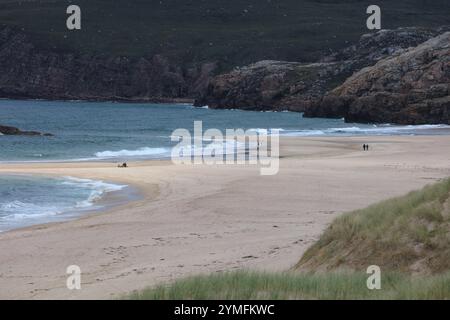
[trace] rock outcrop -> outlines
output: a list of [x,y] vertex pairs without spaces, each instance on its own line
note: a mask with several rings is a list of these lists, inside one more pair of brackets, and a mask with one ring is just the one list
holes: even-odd
[[79,99],[84,100],[118,100],[141,101],[162,101],[180,99],[192,99],[198,96],[200,92],[205,90],[210,77],[217,67],[214,62],[184,65],[178,62],[172,62],[168,57],[157,55],[146,57],[117,57],[105,55],[92,55],[62,52],[56,52],[35,46],[26,33],[7,27],[0,31],[0,97],[7,98]]
[[6,126],[0,125],[0,135],[16,135],[35,136],[53,136],[52,134],[48,133],[43,133],[35,131],[23,131],[15,127],[10,126]]
[[365,68],[356,73],[314,105],[310,106],[305,112],[305,116],[314,117],[343,117],[350,122],[384,122],[404,124],[450,124],[450,31],[431,39],[420,45],[388,58],[383,59],[373,66]]
[[329,105],[329,109],[315,112],[315,108],[319,105],[324,95],[341,84],[354,73],[365,67],[371,66],[388,57],[398,56],[410,48],[416,46],[433,37],[444,32],[445,28],[434,29],[412,28],[401,28],[394,30],[384,30],[374,33],[363,35],[358,43],[342,50],[324,57],[318,63],[306,64],[292,62],[272,61],[262,61],[246,67],[236,69],[228,73],[219,75],[212,79],[204,95],[195,102],[197,106],[207,105],[211,108],[220,109],[271,110],[307,111],[308,116],[331,116],[339,114],[333,109],[339,109],[344,102],[340,100]]
[[237,68],[231,72],[213,78],[204,96],[195,102],[196,106],[208,105],[210,108],[217,109],[272,110],[285,110],[302,111],[306,108],[309,101],[315,98],[320,98],[327,89],[332,79],[338,81],[343,64],[334,62],[324,63],[305,64],[292,62],[274,61],[261,61],[246,67]]

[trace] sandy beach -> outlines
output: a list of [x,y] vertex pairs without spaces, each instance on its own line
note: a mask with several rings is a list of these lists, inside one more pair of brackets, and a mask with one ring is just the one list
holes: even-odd
[[[195,274],[247,269],[270,270],[288,270],[317,238],[330,222],[341,213],[363,207],[386,198],[401,195],[450,175],[450,136],[392,136],[388,137],[357,137],[283,138],[281,142],[280,172],[274,176],[261,176],[257,166],[238,166],[174,165],[169,161],[153,161],[131,162],[129,168],[118,169],[115,163],[98,162],[3,164],[0,173],[22,173],[78,177],[124,183],[134,187],[142,194],[140,199],[103,212],[90,214],[73,221],[41,225],[0,233],[0,299],[103,299],[116,298],[133,290]],[[66,287],[66,268],[70,265],[79,265],[82,271],[82,289],[70,291]],[[371,148],[368,152],[362,151],[362,143],[369,143]]]

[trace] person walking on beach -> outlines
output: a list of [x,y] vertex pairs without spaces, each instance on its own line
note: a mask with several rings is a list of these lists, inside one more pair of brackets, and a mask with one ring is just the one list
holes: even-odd
[[366,144],[363,144],[363,150],[366,151]]

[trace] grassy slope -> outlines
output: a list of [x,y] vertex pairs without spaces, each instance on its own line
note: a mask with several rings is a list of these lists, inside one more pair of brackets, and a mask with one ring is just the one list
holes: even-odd
[[317,243],[306,252],[297,266],[298,269],[315,270],[334,270],[340,268],[350,268],[356,270],[364,270],[369,265],[375,264],[386,270],[408,273],[433,274],[444,272],[450,270],[450,179],[439,183],[428,186],[419,191],[412,192],[405,196],[388,200],[354,212],[349,213],[336,219],[325,232]]
[[[137,299],[450,299],[450,180],[446,180],[402,197],[394,198],[342,216],[335,220],[316,244],[309,249],[295,268],[308,271],[327,270],[329,273],[291,272],[274,274],[266,273],[240,272],[191,277],[166,286],[161,286],[134,293],[126,298]],[[374,264],[380,266],[382,273],[382,290],[368,290],[366,284],[368,275],[364,273],[368,266]],[[420,277],[411,277],[409,273],[422,273]]]
[[173,284],[168,286],[161,286],[134,293],[126,297],[127,299],[158,300],[179,300],[190,299],[199,300],[216,299],[245,300],[278,299],[330,299],[334,300],[343,299],[450,299],[450,273],[427,278],[411,278],[398,274],[383,274],[381,285],[381,290],[368,290],[366,284],[368,275],[363,273],[333,273],[313,275],[309,274],[287,273],[258,273],[240,271],[242,272],[227,273],[192,277],[177,281]]
[[[226,1],[212,0],[79,0],[75,2],[82,8],[83,25],[81,31],[69,32],[65,29],[65,7],[74,1],[62,0],[0,0],[0,20],[2,24],[18,26],[31,33],[40,45],[57,49],[110,53],[117,55],[143,55],[157,53],[172,55],[181,61],[218,60],[229,66],[242,65],[262,59],[277,59],[299,61],[316,59],[318,52],[345,46],[347,41],[354,41],[363,33],[367,32],[365,25],[365,10],[372,1],[360,0],[231,0]],[[383,27],[390,28],[401,26],[437,26],[450,23],[448,15],[450,4],[448,0],[402,0],[396,1],[380,0],[376,3],[383,8]]]

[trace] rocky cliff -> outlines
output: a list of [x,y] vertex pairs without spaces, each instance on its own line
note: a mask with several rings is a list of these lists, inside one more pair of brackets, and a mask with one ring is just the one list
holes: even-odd
[[161,101],[196,97],[200,92],[204,91],[210,77],[217,65],[213,62],[200,64],[189,64],[185,65],[171,61],[166,57],[159,55],[136,58],[101,55],[93,55],[59,52],[37,48],[26,34],[10,27],[0,30],[0,97],[13,98],[75,99],[92,100],[102,100]]
[[259,62],[242,68],[237,68],[231,72],[214,77],[203,96],[194,103],[198,106],[208,105],[210,108],[217,109],[271,110],[284,110],[303,111],[308,105],[312,99],[321,97],[334,81],[339,82],[342,69],[345,69],[345,64],[338,62],[325,62],[309,64],[268,60]]
[[[175,60],[163,55],[136,57],[83,54],[56,51],[35,46],[26,34],[10,27],[0,30],[0,97],[9,98],[75,99],[90,100],[154,101],[158,102],[196,99],[195,106],[207,105],[212,108],[235,108],[249,110],[286,110],[302,112],[309,117],[345,117],[347,121],[370,122],[424,123],[448,122],[445,113],[448,96],[448,51],[445,47],[445,36],[418,46],[426,41],[450,30],[447,26],[436,29],[414,28],[401,28],[394,30],[384,30],[363,35],[357,43],[339,51],[330,53],[318,58],[316,63],[306,63],[265,60],[215,76],[219,69],[217,62],[189,63]],[[425,73],[428,78],[420,77]]]
[[[372,66],[384,59],[401,55],[411,47],[415,47],[427,40],[444,32],[447,28],[432,29],[414,28],[401,28],[394,30],[384,30],[362,36],[358,43],[342,50],[323,57],[318,63],[308,64],[274,61],[262,61],[246,67],[236,69],[226,74],[219,75],[212,79],[204,95],[196,101],[196,105],[207,105],[212,108],[235,108],[251,110],[275,110],[306,111],[307,116],[339,117],[344,115],[340,112],[335,111],[342,108],[343,101],[336,101],[326,106],[324,105],[331,100],[323,98],[325,94],[340,85],[354,73],[366,67]],[[381,119],[369,118],[368,121],[378,121]],[[397,100],[393,100],[394,105]]]
[[351,122],[385,122],[405,124],[445,123],[450,125],[450,32],[447,32],[414,48],[407,50],[402,53],[383,59],[371,67],[364,68],[350,77],[340,86],[333,90],[317,103],[306,110],[305,115],[312,117],[342,117]]

